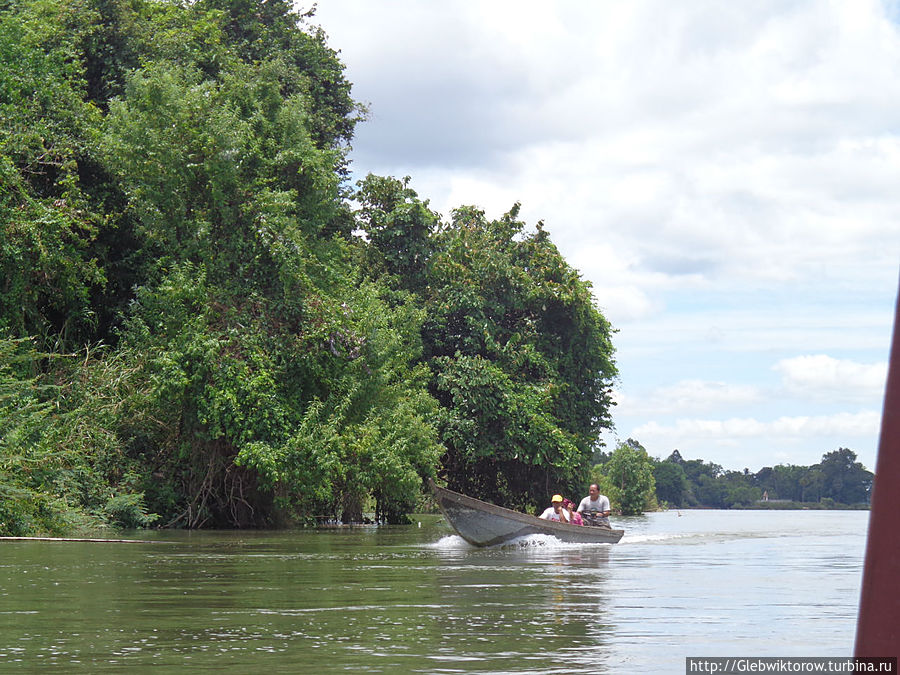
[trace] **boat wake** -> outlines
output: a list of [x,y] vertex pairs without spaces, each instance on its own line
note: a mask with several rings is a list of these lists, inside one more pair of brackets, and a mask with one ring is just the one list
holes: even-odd
[[705,544],[738,540],[792,536],[790,534],[780,533],[723,531],[700,532],[692,531],[690,532],[674,532],[647,534],[626,534],[620,542],[621,545],[630,545],[641,544],[652,545],[659,544],[663,545],[670,544]]
[[[541,534],[533,534],[516,538],[495,546],[485,547],[485,549],[496,550],[512,549],[517,550],[582,550],[586,547],[609,547],[610,543],[571,543],[563,542],[551,535]],[[445,551],[464,550],[478,550],[479,547],[473,546],[457,535],[447,535],[437,541],[427,545],[427,548]]]
[[457,535],[446,535],[437,541],[426,545],[427,548],[442,550],[457,550],[472,549],[476,548]]
[[[457,535],[445,535],[437,541],[423,545],[429,549],[447,552],[456,552],[481,550],[556,551],[593,549],[600,548],[605,549],[611,547],[610,543],[571,543],[563,542],[551,535],[541,534],[531,534],[493,546],[480,548],[470,544]],[[618,545],[663,545],[675,543],[694,543],[701,544],[729,538],[717,533],[701,533],[679,533],[626,534]]]
[[541,534],[533,534],[512,540],[501,545],[500,548],[534,549],[575,550],[582,550],[588,547],[601,547],[605,548],[611,546],[611,544],[598,542],[594,543],[584,543],[564,542],[551,535]]
[[620,543],[625,544],[667,543],[673,541],[689,539],[698,539],[696,533],[670,533],[648,534],[639,534],[629,535],[626,533]]

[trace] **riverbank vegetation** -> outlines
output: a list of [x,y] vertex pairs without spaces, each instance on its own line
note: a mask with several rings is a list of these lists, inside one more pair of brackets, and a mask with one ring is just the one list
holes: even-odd
[[818,464],[810,466],[782,465],[765,467],[754,473],[747,469],[742,471],[726,470],[719,465],[699,459],[685,460],[676,449],[664,460],[651,458],[639,442],[630,439],[618,445],[611,454],[599,453],[598,462],[592,472],[592,480],[598,483],[603,493],[609,495],[618,512],[628,515],[665,508],[698,508],[825,509],[868,508],[874,475],[861,464],[852,450],[844,448],[825,453]]
[[6,0],[0,11],[0,535],[59,533],[101,527],[260,527],[313,522],[318,515],[358,521],[370,502],[381,520],[397,523],[415,504],[425,477],[442,476],[451,487],[515,507],[543,502],[549,486],[579,491],[588,476],[598,433],[610,425],[611,386],[616,375],[610,326],[596,306],[589,285],[562,258],[544,227],[521,222],[516,204],[498,220],[466,205],[443,218],[402,179],[372,176],[352,185],[346,152],[366,109],[353,100],[343,66],[311,14],[297,14],[288,0]]

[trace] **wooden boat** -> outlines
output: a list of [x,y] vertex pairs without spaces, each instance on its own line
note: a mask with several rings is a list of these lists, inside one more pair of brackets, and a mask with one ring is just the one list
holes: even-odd
[[516,538],[536,534],[550,535],[566,543],[617,543],[623,536],[625,530],[600,527],[582,526],[550,521],[504,508],[440,487],[430,480],[430,485],[441,512],[460,537],[475,546],[490,546],[500,544]]

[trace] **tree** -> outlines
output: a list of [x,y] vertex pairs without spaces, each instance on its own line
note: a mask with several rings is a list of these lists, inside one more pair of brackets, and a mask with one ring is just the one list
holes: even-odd
[[81,181],[80,166],[93,152],[89,139],[101,122],[97,109],[83,98],[84,76],[78,60],[78,44],[94,14],[79,6],[68,11],[53,2],[44,6],[24,3],[0,12],[0,209],[0,333],[18,337],[38,337],[40,350],[70,349],[89,337],[96,326],[96,308],[92,306],[92,296],[105,285],[105,273],[94,258],[91,245],[104,221]]
[[[39,335],[45,347],[73,348],[106,338],[113,349],[87,348],[77,368],[51,354],[32,359],[33,391],[40,391],[40,378],[63,382],[49,428],[78,452],[63,472],[67,486],[92,482],[81,490],[62,488],[62,478],[37,483],[37,488],[79,495],[85,507],[124,523],[148,504],[168,525],[266,525],[286,517],[343,511],[358,518],[358,504],[341,503],[347,493],[377,500],[380,513],[393,520],[413,502],[424,477],[433,475],[441,449],[434,432],[435,407],[421,360],[422,307],[379,282],[366,283],[359,275],[348,206],[343,203],[347,144],[363,109],[354,103],[337,54],[288,2],[99,0],[74,5],[56,0],[24,0],[0,10],[0,213],[2,217],[0,335]],[[312,454],[317,429],[336,452],[321,458]],[[29,434],[30,453],[42,446],[42,434]],[[35,398],[33,420],[51,408]]]
[[870,495],[873,478],[873,474],[865,469],[861,463],[856,461],[856,453],[846,448],[840,449],[824,454],[820,465],[823,476],[823,495],[831,498],[840,503],[851,504],[868,502]]
[[608,324],[594,306],[588,285],[563,260],[540,224],[533,234],[517,218],[518,206],[498,220],[488,221],[480,210],[465,206],[454,211],[451,223],[441,223],[404,180],[370,176],[359,184],[357,222],[371,244],[366,261],[371,275],[388,275],[387,283],[421,297],[427,312],[422,331],[424,359],[433,374],[429,389],[441,405],[437,426],[446,452],[442,460],[443,472],[452,488],[493,501],[520,507],[544,503],[548,490],[581,490],[600,429],[609,424],[610,384],[615,374]]
[[823,495],[825,480],[825,474],[819,466],[807,467],[798,480],[800,488],[800,501],[819,501]]
[[656,494],[659,501],[664,502],[676,507],[682,506],[688,483],[684,471],[680,465],[673,461],[666,460],[657,464],[653,471],[653,475],[656,487]]
[[781,499],[802,502],[802,487],[800,483],[801,478],[808,468],[792,465],[777,465],[773,467],[765,467],[755,474],[755,483],[762,490],[768,492],[769,499]]
[[718,478],[724,474],[724,470],[720,465],[698,459],[692,460],[684,460],[681,464],[687,478],[692,481],[698,481],[701,477],[706,476],[712,479]]
[[409,176],[401,180],[389,177],[381,177],[370,174],[365,180],[359,182],[355,198],[361,205],[356,215],[358,227],[365,231],[370,243],[368,264],[375,270],[382,269],[388,274],[395,276],[395,283],[410,291],[423,295],[428,281],[427,270],[435,251],[436,242],[434,237],[439,221],[439,216],[429,209],[427,201],[419,200],[417,194],[409,186]]
[[[538,505],[545,501],[549,491],[582,491],[600,430],[610,425],[611,383],[616,374],[608,322],[596,308],[588,284],[566,263],[541,226],[528,233],[516,207],[498,220],[489,221],[480,210],[466,206],[454,211],[452,222],[435,230],[430,246],[416,233],[405,250],[425,251],[427,283],[420,288],[428,315],[423,326],[424,357],[434,374],[430,390],[441,405],[438,427],[446,452],[442,460],[444,474],[453,489],[512,506]],[[369,209],[366,221],[400,225],[409,221],[376,217]]]
[[653,500],[655,492],[655,483],[652,462],[643,446],[631,438],[617,446],[610,459],[603,467],[602,472],[608,477],[612,490],[611,499],[618,505],[622,515],[634,515],[642,513]]
[[[222,18],[222,30],[242,61],[252,67],[268,62],[277,63],[284,74],[280,91],[285,98],[302,98],[310,101],[307,127],[315,144],[321,149],[342,147],[351,141],[355,126],[365,113],[365,108],[351,98],[351,83],[344,77],[344,67],[335,51],[327,45],[325,31],[310,25],[315,10],[301,14],[295,11],[290,0],[202,0],[196,4],[199,11]],[[338,170],[342,175],[345,169],[342,165]]]
[[762,492],[759,488],[754,485],[754,477],[746,468],[743,472],[733,471],[728,471],[722,476],[721,481],[724,485],[723,500],[723,505],[727,508],[732,508],[742,506],[748,506],[761,498]]

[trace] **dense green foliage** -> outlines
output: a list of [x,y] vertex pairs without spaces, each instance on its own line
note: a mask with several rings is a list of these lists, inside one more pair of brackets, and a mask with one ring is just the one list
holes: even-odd
[[436,424],[445,450],[440,466],[450,488],[515,507],[542,504],[549,492],[582,490],[600,430],[609,425],[610,385],[616,373],[612,359],[611,328],[594,305],[589,286],[563,259],[540,223],[532,233],[517,219],[518,205],[498,220],[489,220],[473,206],[456,209],[450,223],[442,223],[403,181],[371,177],[361,184],[358,197],[362,206],[359,225],[373,243],[373,266],[393,276],[397,287],[418,297],[426,310],[423,338],[424,359],[433,375],[429,390],[441,405]]
[[0,534],[20,534],[99,526],[245,527],[313,521],[316,516],[358,521],[368,509],[394,523],[415,506],[425,478],[443,474],[452,487],[511,505],[541,504],[549,491],[582,489],[601,430],[609,425],[610,387],[615,374],[610,326],[596,308],[589,285],[564,261],[541,224],[531,231],[517,217],[518,206],[497,221],[468,206],[445,222],[401,180],[371,176],[351,190],[346,154],[363,109],[352,100],[342,65],[320,29],[285,0],[11,0],[0,4],[0,416]]
[[608,496],[616,511],[624,515],[635,515],[657,508],[656,496],[657,492],[652,460],[643,446],[632,438],[618,444],[607,461],[601,465],[596,466],[592,476],[592,481],[597,483],[602,493]]

